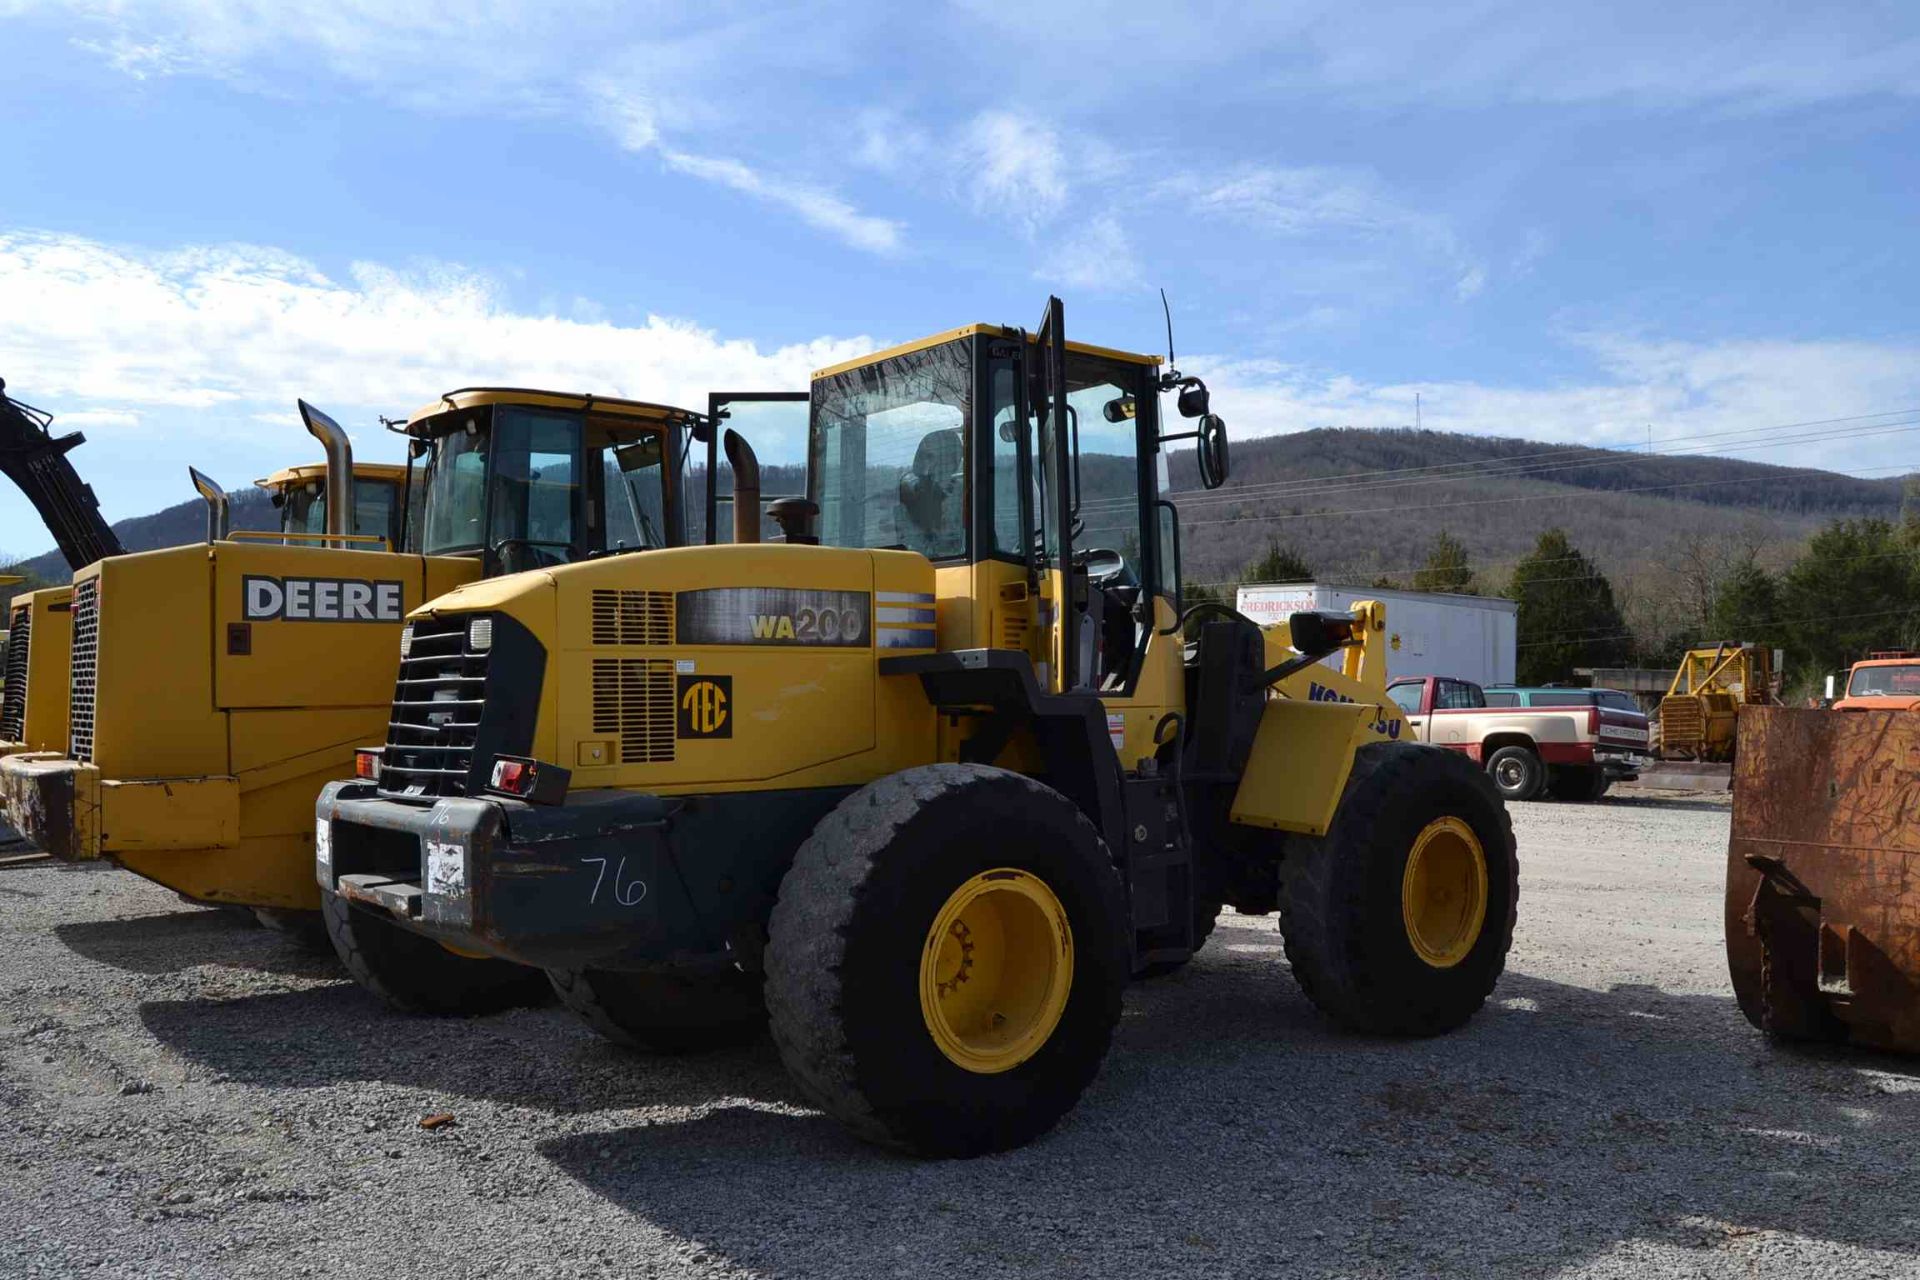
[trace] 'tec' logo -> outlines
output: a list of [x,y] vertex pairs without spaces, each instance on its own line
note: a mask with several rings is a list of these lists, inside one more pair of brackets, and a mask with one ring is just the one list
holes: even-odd
[[682,738],[730,738],[732,718],[731,676],[693,676],[683,675],[678,677],[677,690],[678,711],[677,735]]

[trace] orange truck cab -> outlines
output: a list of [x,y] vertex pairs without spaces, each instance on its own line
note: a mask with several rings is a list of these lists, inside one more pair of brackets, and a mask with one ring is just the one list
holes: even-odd
[[1920,709],[1920,654],[1900,653],[1896,654],[1876,654],[1850,668],[1844,694],[1832,704],[1834,710],[1845,711]]

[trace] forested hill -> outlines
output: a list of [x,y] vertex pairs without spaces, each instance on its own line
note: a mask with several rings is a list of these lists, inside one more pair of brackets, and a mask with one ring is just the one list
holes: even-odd
[[[1474,563],[1499,571],[1530,550],[1541,531],[1557,525],[1610,572],[1670,562],[1689,544],[1738,541],[1769,557],[1787,557],[1812,531],[1836,517],[1899,517],[1904,483],[1901,478],[1871,479],[1708,456],[1665,456],[1424,431],[1321,429],[1292,435],[1233,441],[1231,480],[1221,491],[1178,493],[1187,577],[1198,582],[1230,579],[1272,539],[1300,553],[1322,578],[1370,581],[1377,575],[1403,573],[1420,564],[1436,532],[1443,528],[1465,544]],[[1173,456],[1174,489],[1198,489],[1191,451]]]
[[[201,499],[194,498],[150,514],[114,522],[111,526],[127,551],[143,551],[201,541],[206,537],[207,507]],[[279,516],[265,491],[250,487],[230,492],[231,527],[242,530],[270,530],[278,527]],[[56,550],[19,563],[10,571],[26,574],[41,583],[65,583],[72,577],[70,567]]]
[[[1229,486],[1212,493],[1198,492],[1191,451],[1173,455],[1173,484],[1183,518],[1183,552],[1190,581],[1230,580],[1273,539],[1299,552],[1322,578],[1368,582],[1381,574],[1404,574],[1421,563],[1436,531],[1445,529],[1464,543],[1474,563],[1495,584],[1546,528],[1558,525],[1607,571],[1628,573],[1650,564],[1670,564],[1688,543],[1740,542],[1782,561],[1817,527],[1836,517],[1899,517],[1903,480],[1870,479],[1714,457],[1649,455],[1425,431],[1323,429],[1285,436],[1234,441]],[[194,542],[205,535],[205,506],[195,499],[113,525],[130,551]],[[234,528],[272,528],[276,514],[261,492],[248,488],[233,494]],[[64,582],[71,576],[57,553],[47,553],[17,567],[43,581]],[[762,481],[765,493],[800,492],[801,476],[771,466]]]

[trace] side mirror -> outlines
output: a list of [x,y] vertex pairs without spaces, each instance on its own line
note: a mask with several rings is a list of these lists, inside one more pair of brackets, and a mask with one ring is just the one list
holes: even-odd
[[1198,435],[1197,459],[1202,485],[1209,490],[1217,489],[1225,483],[1230,473],[1229,448],[1224,419],[1209,413],[1202,418]]
[[1207,388],[1198,379],[1194,379],[1180,390],[1177,400],[1178,411],[1182,417],[1190,419],[1203,417],[1210,412],[1210,397]]

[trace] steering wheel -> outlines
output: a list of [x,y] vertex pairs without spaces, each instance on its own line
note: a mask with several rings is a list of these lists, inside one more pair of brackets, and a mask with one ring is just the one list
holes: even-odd
[[1090,583],[1107,590],[1124,590],[1139,587],[1137,574],[1118,550],[1094,547],[1075,552],[1074,558],[1075,564],[1086,569]]

